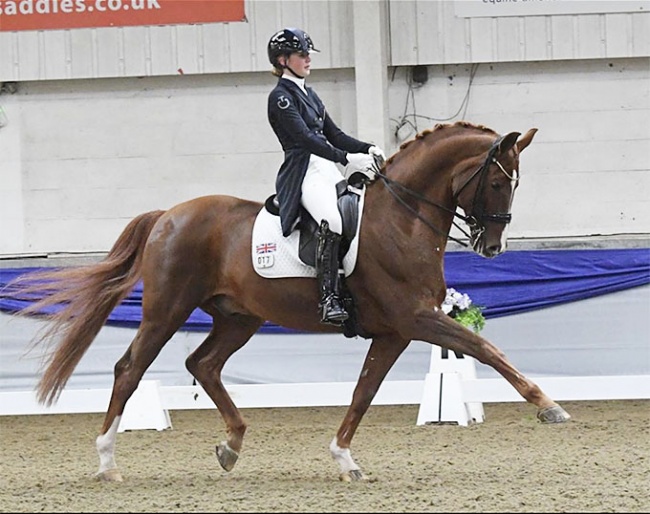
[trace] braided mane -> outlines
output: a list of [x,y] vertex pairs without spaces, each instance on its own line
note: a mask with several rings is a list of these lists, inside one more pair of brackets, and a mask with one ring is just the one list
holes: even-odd
[[[455,128],[466,128],[473,129],[494,135],[498,135],[495,131],[481,124],[473,124],[473,123],[461,120],[451,124],[445,124],[439,123],[434,126],[433,129],[426,129],[416,135],[415,138],[400,144],[399,151],[402,151],[415,142],[426,138],[429,134],[436,133],[440,131]],[[391,164],[398,152],[389,158],[386,162],[386,164]]]

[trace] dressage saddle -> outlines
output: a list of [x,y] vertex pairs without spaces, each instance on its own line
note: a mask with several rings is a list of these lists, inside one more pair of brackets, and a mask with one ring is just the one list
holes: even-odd
[[[345,179],[336,184],[338,209],[341,215],[343,228],[339,254],[339,261],[348,252],[352,240],[356,237],[359,218],[359,206],[360,196],[356,187],[349,184]],[[299,220],[294,229],[300,231],[298,255],[300,260],[305,264],[312,267],[316,267],[316,260],[318,237],[320,224],[311,216],[307,210],[301,206]],[[341,299],[350,317],[343,324],[344,333],[346,337],[364,336],[357,324],[353,299],[345,284],[344,275],[339,273]],[[265,209],[273,215],[279,216],[279,204],[275,194],[265,200]]]

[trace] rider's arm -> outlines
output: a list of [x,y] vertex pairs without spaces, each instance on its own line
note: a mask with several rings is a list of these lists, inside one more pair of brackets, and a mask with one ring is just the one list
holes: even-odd
[[309,128],[298,110],[292,97],[281,91],[273,91],[269,98],[269,115],[272,126],[275,123],[281,131],[289,136],[295,146],[299,146],[305,149],[311,153],[321,157],[343,165],[347,165],[346,151],[343,149],[336,148],[317,135],[314,130]]
[[351,153],[362,153],[367,154],[372,145],[356,139],[344,133],[334,122],[329,115],[325,112],[323,132],[332,145],[336,147]]

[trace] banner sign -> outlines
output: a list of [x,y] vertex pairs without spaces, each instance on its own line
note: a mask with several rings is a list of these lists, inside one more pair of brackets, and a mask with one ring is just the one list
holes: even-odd
[[245,21],[244,0],[0,0],[0,31],[10,31],[104,27],[189,24]]
[[650,0],[455,0],[454,4],[456,17],[489,17],[512,16],[559,15],[576,14],[596,14],[650,12]]

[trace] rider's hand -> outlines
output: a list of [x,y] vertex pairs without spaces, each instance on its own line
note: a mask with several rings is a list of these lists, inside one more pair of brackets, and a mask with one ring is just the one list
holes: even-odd
[[345,177],[350,183],[367,182],[373,181],[376,177],[374,169],[376,168],[374,156],[370,154],[354,153],[348,153],[347,156],[348,163],[345,167],[344,174]]
[[378,158],[379,162],[382,163],[386,160],[386,157],[384,152],[380,147],[376,146],[371,146],[368,151],[369,154]]
[[374,158],[371,154],[355,153],[348,153],[346,156],[348,162],[345,168],[345,175],[347,179],[350,175],[355,172],[361,172],[365,173],[371,171],[374,165]]

